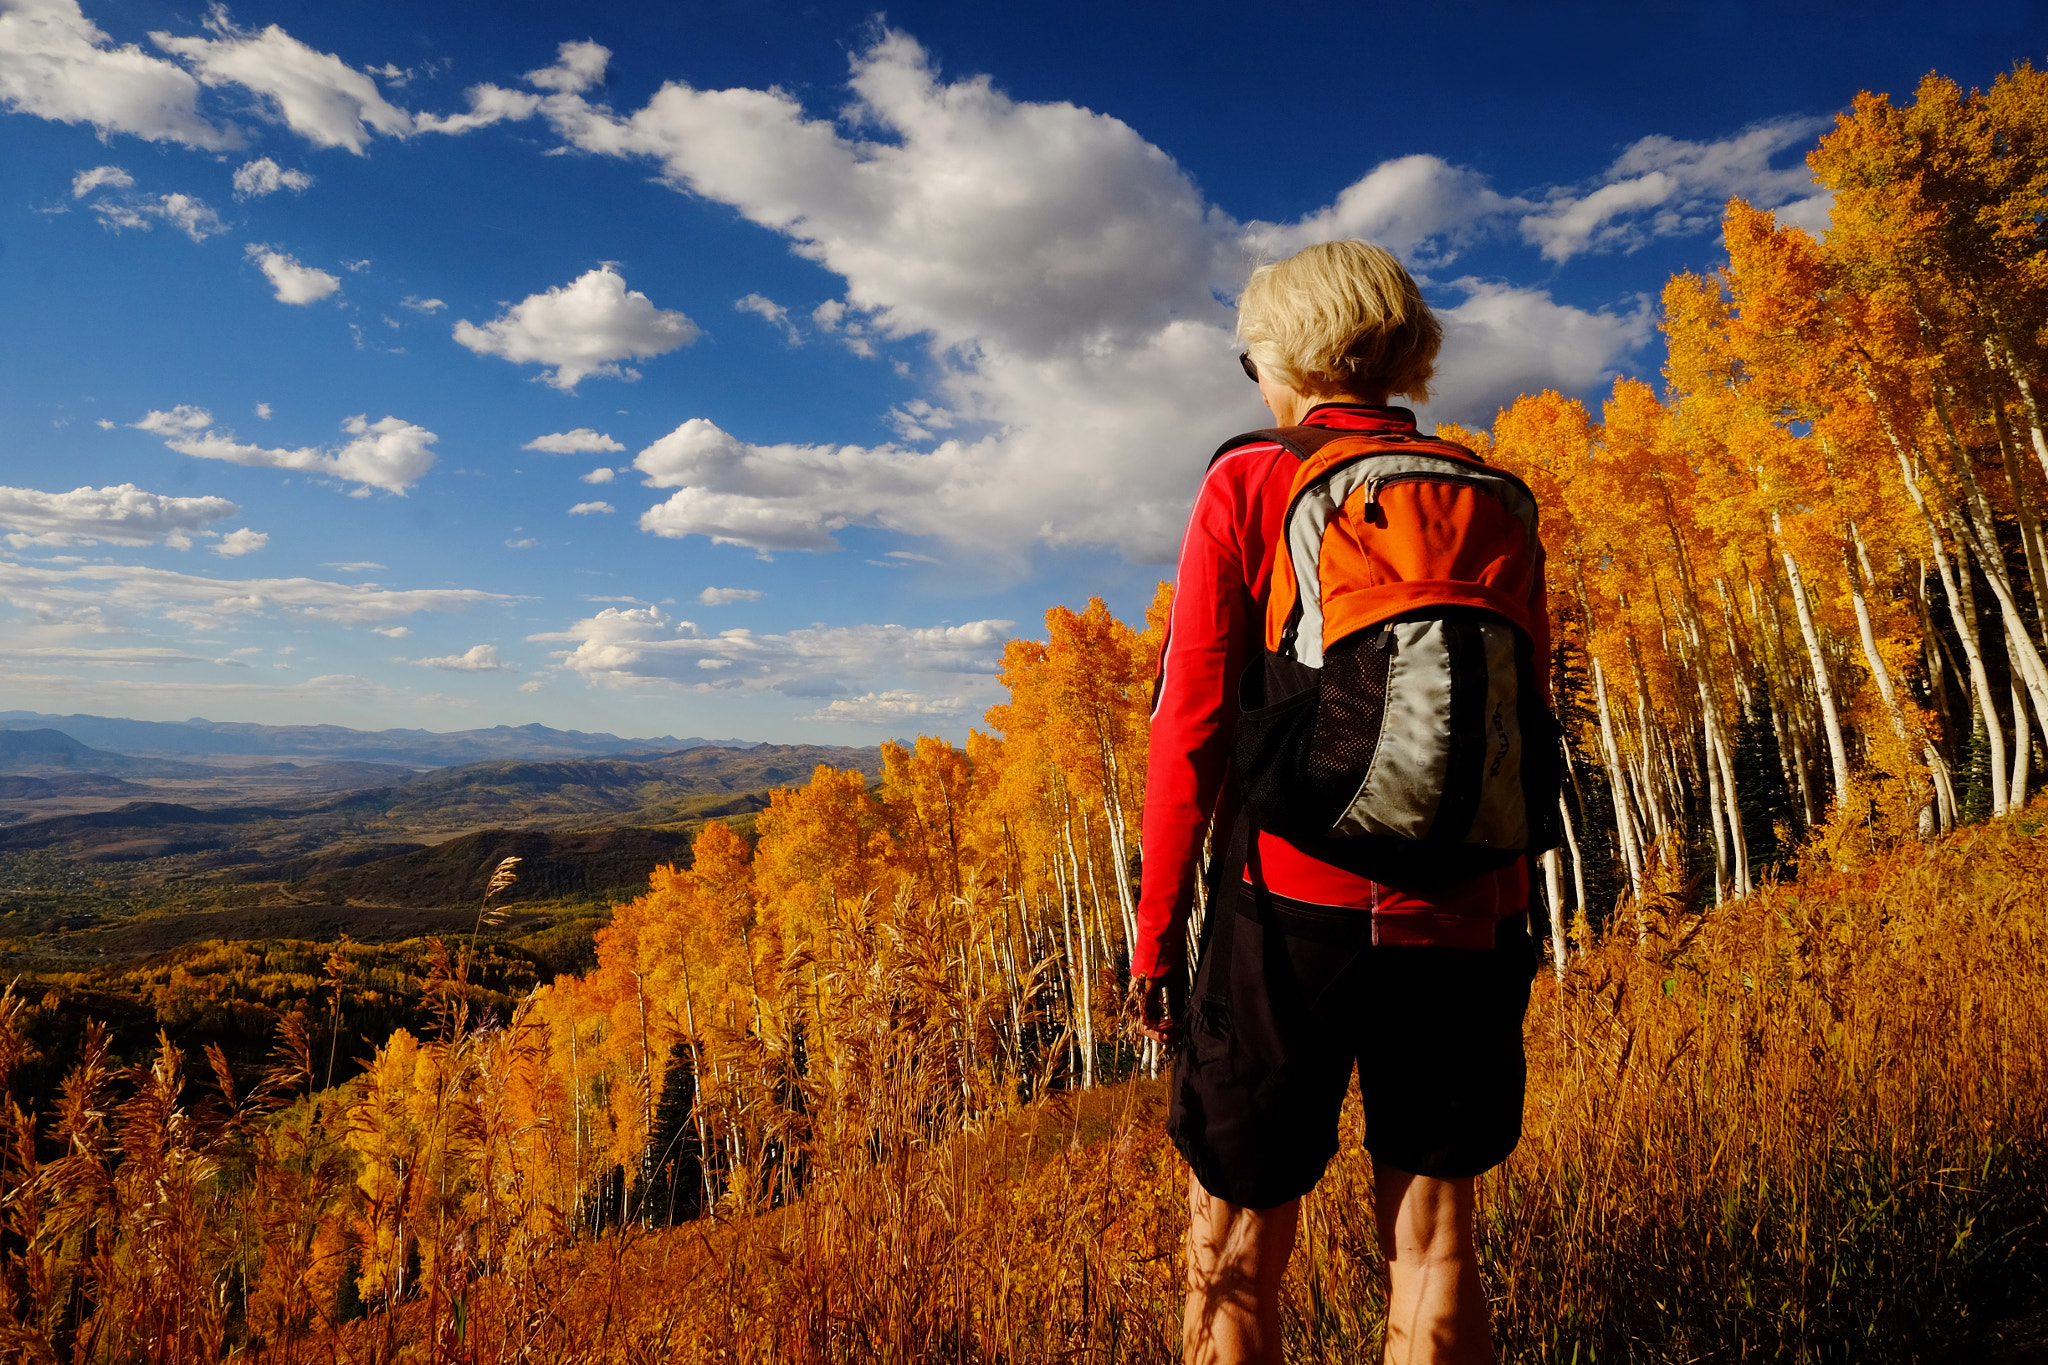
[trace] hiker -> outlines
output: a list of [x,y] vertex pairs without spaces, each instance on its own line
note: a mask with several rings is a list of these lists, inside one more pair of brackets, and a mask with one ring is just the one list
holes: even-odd
[[[1530,936],[1528,856],[1554,844],[1557,730],[1546,706],[1549,641],[1534,506],[1524,486],[1459,448],[1421,437],[1394,394],[1426,402],[1442,331],[1411,277],[1388,251],[1359,241],[1331,241],[1254,270],[1239,306],[1240,361],[1282,430],[1227,442],[1202,480],[1182,546],[1152,719],[1134,988],[1139,1032],[1177,1048],[1168,1131],[1191,1167],[1184,1349],[1187,1362],[1281,1361],[1278,1298],[1304,1195],[1339,1148],[1339,1111],[1357,1065],[1388,1286],[1387,1362],[1484,1362],[1495,1358],[1473,1241],[1474,1177],[1503,1161],[1519,1141],[1524,1084],[1521,1026],[1539,953]],[[1207,837],[1214,866],[1191,1009],[1183,1009],[1187,930]],[[1358,554],[1421,566],[1406,582],[1373,586]],[[1359,754],[1378,754],[1369,784]]]

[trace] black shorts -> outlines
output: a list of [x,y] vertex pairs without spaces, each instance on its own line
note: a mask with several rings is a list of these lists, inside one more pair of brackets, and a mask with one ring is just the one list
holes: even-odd
[[1476,1175],[1502,1162],[1519,1142],[1525,1081],[1521,1026],[1540,953],[1523,915],[1501,920],[1493,950],[1372,945],[1368,912],[1325,908],[1268,895],[1263,913],[1247,887],[1229,937],[1231,967],[1223,1000],[1207,1000],[1221,937],[1205,952],[1190,994],[1188,1025],[1176,1063],[1168,1132],[1206,1190],[1216,1197],[1252,1208],[1271,1208],[1311,1191],[1339,1147],[1339,1117],[1353,1066],[1357,1065],[1366,1121],[1365,1147],[1379,1165],[1442,1179]]

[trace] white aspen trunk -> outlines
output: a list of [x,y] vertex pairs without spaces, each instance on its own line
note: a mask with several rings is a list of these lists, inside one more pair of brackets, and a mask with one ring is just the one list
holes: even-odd
[[[2002,814],[2007,793],[2003,733],[1993,705],[1976,624],[1973,584],[1966,563],[1952,564],[1914,467],[1915,459],[1891,422],[1867,376],[1862,376],[1864,389],[1898,463],[1901,480],[1927,532],[1937,572],[1943,584],[1954,625],[1969,665],[1972,700],[1985,724],[1989,742],[1992,771],[1990,787],[1995,814]],[[1965,538],[1958,536],[1959,546],[1967,546]]]
[[1103,744],[1105,783],[1105,815],[1114,867],[1114,882],[1127,945],[1134,951],[1136,939],[1136,908],[1129,884],[1129,851],[1127,829],[1121,790],[1122,765],[1113,745],[1106,740]]
[[2048,478],[2048,433],[2044,433],[2042,417],[2025,370],[2009,347],[2001,347],[2009,371],[2021,396],[2023,407],[2026,413],[2033,447],[2041,466],[2044,478]]
[[1722,778],[1715,739],[1712,706],[1704,678],[1697,681],[1701,704],[1702,744],[1707,777],[1710,826],[1715,847],[1714,886],[1716,906],[1727,903],[1728,884],[1732,877],[1732,849],[1724,831],[1724,816]]
[[[1571,859],[1575,908],[1583,913],[1587,908],[1583,860],[1568,802],[1561,792],[1559,798],[1562,830]],[[1587,946],[1582,943],[1581,952]]]
[[2035,512],[2030,491],[2026,486],[2013,451],[2014,441],[2002,406],[1995,406],[1993,410],[2003,470],[2020,525],[2023,556],[2027,568],[2029,588],[2035,608],[2036,625],[2041,631],[2048,632],[2048,562],[2044,562],[2044,549],[2041,524]]
[[1745,835],[1742,828],[1739,798],[1734,769],[1732,747],[1725,732],[1717,722],[1715,727],[1716,753],[1709,755],[1710,762],[1719,764],[1722,775],[1722,788],[1734,857],[1734,895],[1739,898],[1747,896],[1753,888]]
[[1554,848],[1542,855],[1541,862],[1544,872],[1551,935],[1553,968],[1557,977],[1561,979],[1565,973],[1567,962],[1567,944],[1563,911],[1560,861],[1558,851]]
[[[2021,615],[1996,533],[1995,520],[1971,462],[1956,433],[1946,403],[1936,389],[1934,406],[1956,467],[1964,485],[1963,516],[1958,519],[2000,608],[2012,659],[2018,667],[2042,724],[2048,727],[2048,670]],[[1946,503],[1946,493],[1936,484],[1937,497]],[[2015,718],[2024,734],[2024,723]]]
[[1850,776],[1845,742],[1830,676],[1816,621],[1796,558],[1784,543],[1780,518],[1774,510],[1771,520],[1773,534],[1779,541],[1802,637],[1806,646],[1828,746],[1836,800],[1841,799],[1848,791]]
[[2027,717],[2027,697],[2016,681],[2011,683],[2011,702],[2013,710],[2016,749],[2013,755],[2010,792],[2007,803],[2009,810],[2019,810],[2026,802],[2032,744]]
[[[1079,984],[1079,1032],[1082,1045],[1082,1088],[1092,1088],[1094,1076],[1094,1022],[1092,1012],[1092,986],[1088,950],[1088,929],[1080,893],[1080,869],[1075,855],[1071,816],[1063,818],[1063,828],[1074,888],[1074,918],[1080,920],[1078,939],[1079,952],[1074,964],[1074,972]],[[1076,938],[1073,929],[1069,927],[1069,953],[1075,952]],[[1063,921],[1067,909],[1063,904]]]
[[1631,816],[1627,791],[1627,771],[1621,759],[1614,731],[1613,718],[1602,663],[1596,658],[1593,662],[1596,698],[1611,795],[1615,811],[1617,838],[1628,876],[1632,898],[1640,898],[1644,891],[1644,866]]

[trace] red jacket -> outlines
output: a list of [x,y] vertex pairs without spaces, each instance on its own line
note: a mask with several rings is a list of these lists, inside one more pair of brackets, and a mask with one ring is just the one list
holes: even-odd
[[[1131,972],[1156,977],[1183,963],[1187,920],[1212,815],[1218,831],[1228,831],[1236,808],[1223,787],[1237,719],[1236,682],[1260,646],[1273,553],[1299,459],[1275,443],[1240,446],[1214,464],[1203,479],[1183,541],[1152,721],[1143,826],[1143,878]],[[1264,830],[1246,877],[1294,900],[1371,911],[1375,943],[1490,948],[1496,920],[1528,908],[1529,882],[1526,860],[1452,888],[1426,893],[1404,893],[1316,859]],[[1414,431],[1414,415],[1406,409],[1328,403],[1311,410],[1304,424],[1349,430]],[[1543,620],[1545,603],[1532,602],[1532,617]],[[1548,659],[1537,658],[1539,676],[1548,677]]]

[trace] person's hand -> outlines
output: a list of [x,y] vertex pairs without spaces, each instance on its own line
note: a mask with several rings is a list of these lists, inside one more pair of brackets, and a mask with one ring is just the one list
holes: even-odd
[[1185,973],[1177,969],[1169,969],[1166,976],[1133,978],[1131,987],[1133,1024],[1138,1034],[1142,1037],[1169,1047],[1176,1043],[1182,1028],[1185,1002]]

